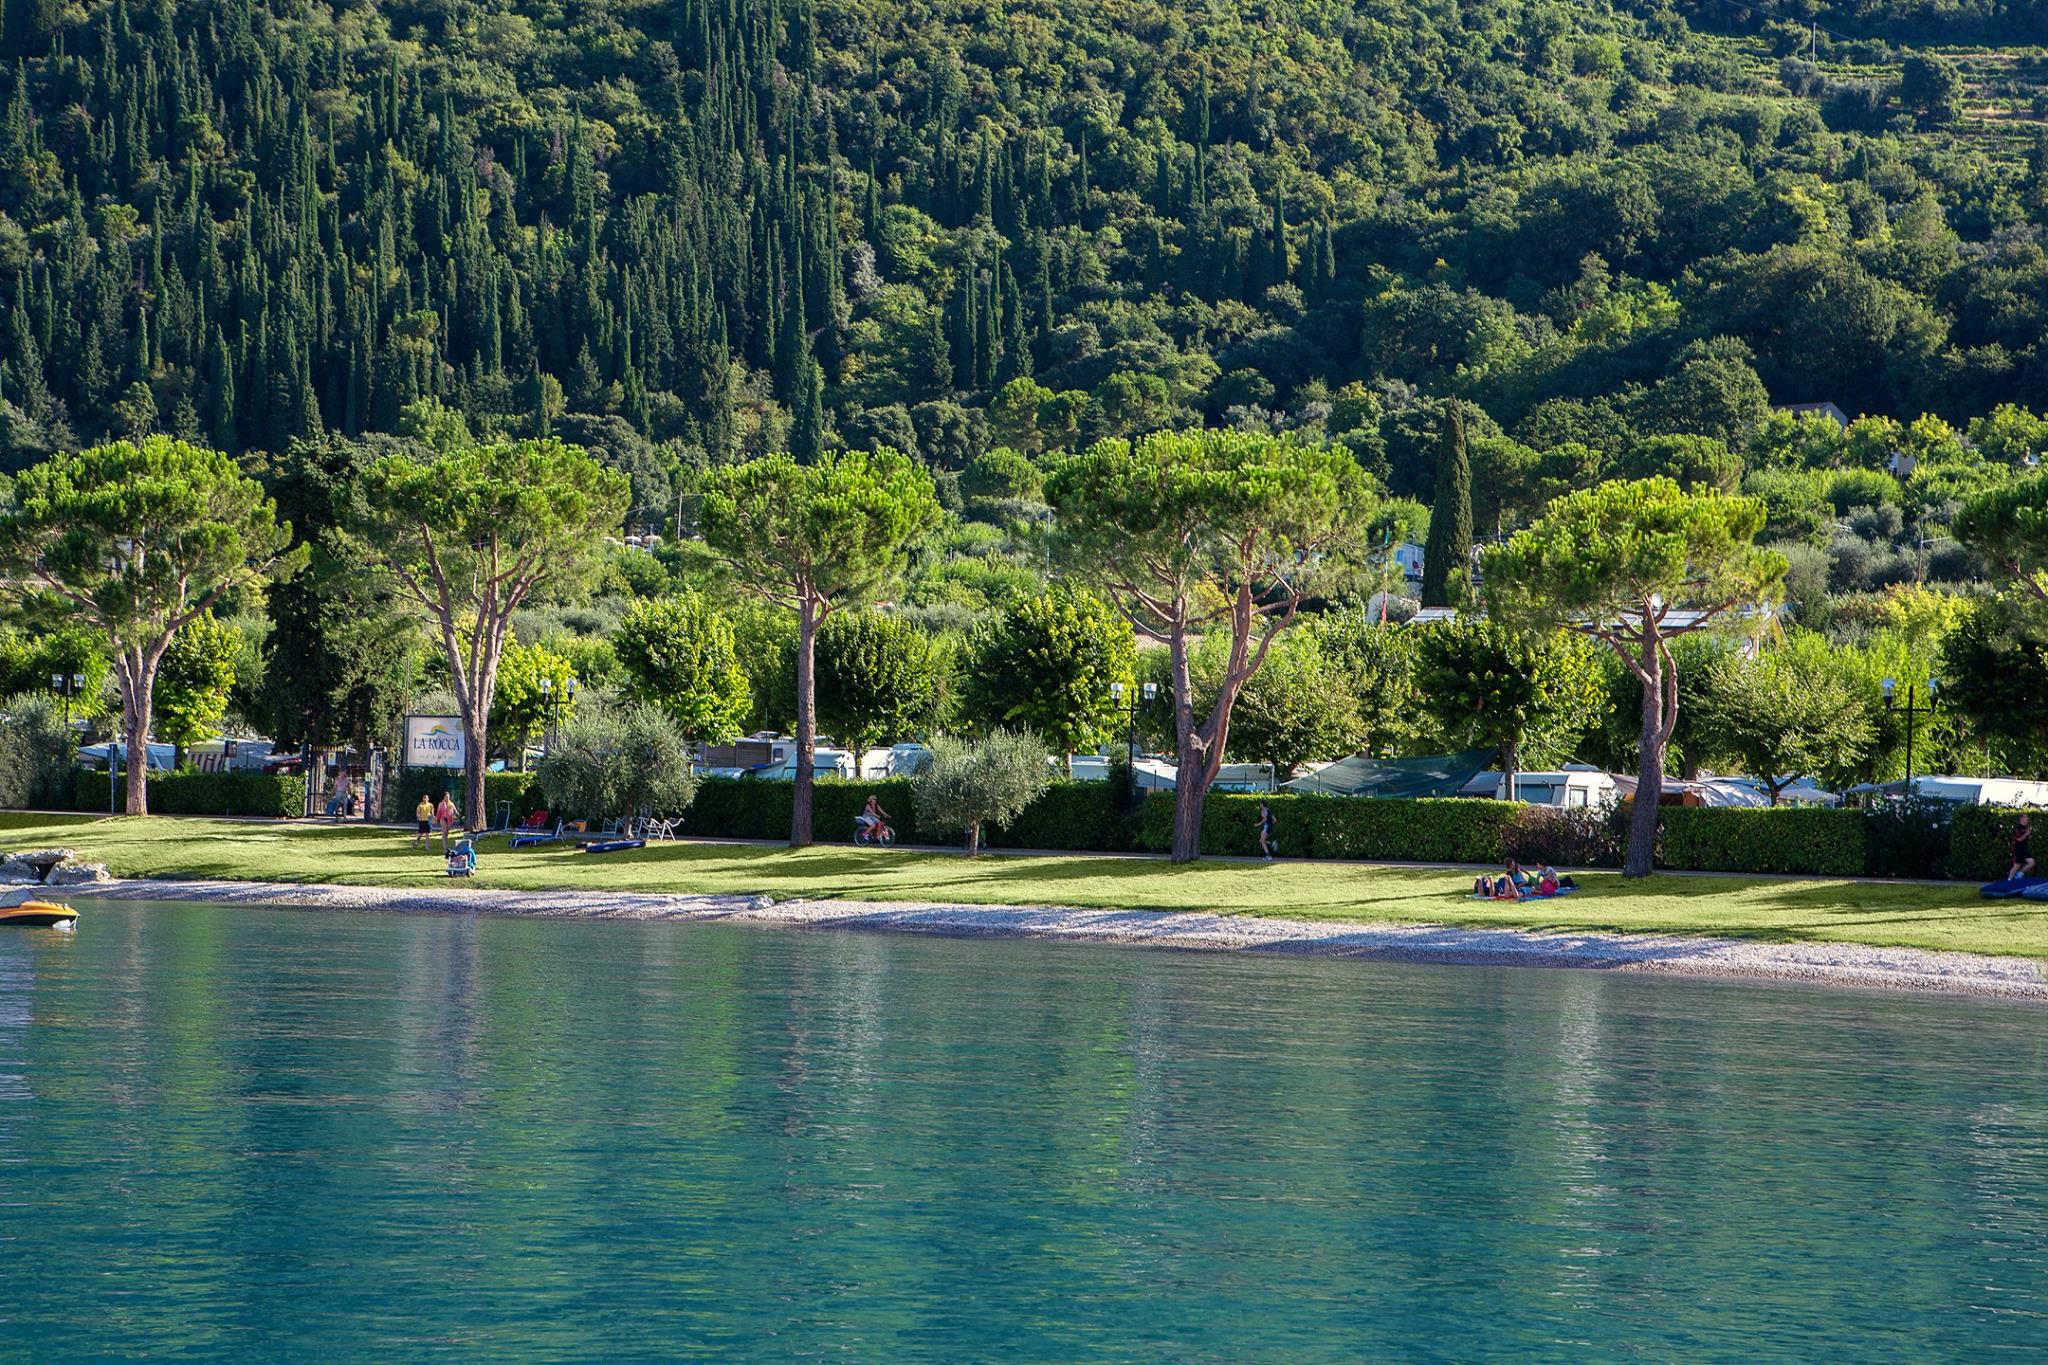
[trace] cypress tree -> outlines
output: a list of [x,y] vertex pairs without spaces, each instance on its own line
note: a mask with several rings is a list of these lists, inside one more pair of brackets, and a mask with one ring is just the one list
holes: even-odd
[[214,326],[208,341],[206,364],[207,384],[205,393],[207,400],[206,431],[214,447],[225,451],[236,449],[236,402],[234,372],[235,366],[220,327]]
[[813,462],[823,453],[825,445],[825,429],[822,368],[806,354],[799,377],[797,397],[793,407],[791,433],[791,452],[800,462]]
[[930,390],[934,395],[944,395],[952,392],[954,384],[953,370],[942,310],[935,308],[931,311],[926,344],[926,370],[929,378]]
[[1459,606],[1453,586],[1469,579],[1473,532],[1471,497],[1471,473],[1460,403],[1455,399],[1449,401],[1441,430],[1429,534],[1426,548],[1421,601],[1425,607]]

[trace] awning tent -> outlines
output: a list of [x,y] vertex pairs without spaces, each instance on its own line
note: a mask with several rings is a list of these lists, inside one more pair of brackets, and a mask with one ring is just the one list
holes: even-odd
[[1481,749],[1452,754],[1390,760],[1373,759],[1365,755],[1355,755],[1283,784],[1283,790],[1337,795],[1406,798],[1453,796],[1495,758],[1493,749]]
[[[83,762],[104,766],[110,762],[110,753],[116,761],[126,762],[127,750],[125,743],[113,742],[83,746],[78,751],[78,758]],[[170,771],[175,764],[175,747],[170,744],[148,743],[146,747],[146,767],[152,770]]]

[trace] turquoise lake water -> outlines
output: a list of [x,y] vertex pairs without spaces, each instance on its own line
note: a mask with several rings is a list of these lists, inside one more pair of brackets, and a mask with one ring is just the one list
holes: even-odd
[[110,904],[89,907],[78,932],[0,931],[0,1359],[584,1360],[591,1359],[1194,1361],[1980,1358],[2048,1353],[2048,1012],[2021,1006],[1532,970],[1421,967],[735,927],[350,915]]

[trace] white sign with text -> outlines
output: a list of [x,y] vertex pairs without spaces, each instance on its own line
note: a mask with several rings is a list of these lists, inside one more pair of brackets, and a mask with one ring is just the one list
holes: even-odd
[[435,716],[407,716],[405,726],[404,764],[408,767],[462,769],[466,766],[466,747],[459,717]]

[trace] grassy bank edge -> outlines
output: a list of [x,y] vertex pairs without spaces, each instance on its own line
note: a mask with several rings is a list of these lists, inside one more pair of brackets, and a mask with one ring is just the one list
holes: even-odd
[[[1663,875],[1635,883],[1601,872],[1583,874],[1584,890],[1566,899],[1518,904],[1471,900],[1469,871],[1379,865],[1210,861],[1179,867],[1153,859],[1077,855],[995,856],[971,860],[952,854],[823,845],[797,851],[770,845],[680,842],[597,858],[563,843],[513,852],[497,838],[484,842],[478,885],[505,889],[760,894],[789,899],[1039,905],[1254,915],[1310,920],[1523,928],[1559,932],[1658,932],[1785,942],[1836,942],[2048,958],[2048,903],[1981,901],[1970,886],[1769,877]],[[64,844],[122,877],[412,887],[447,885],[438,854],[415,851],[407,834],[381,828],[157,817],[140,819],[0,813],[0,849]]]

